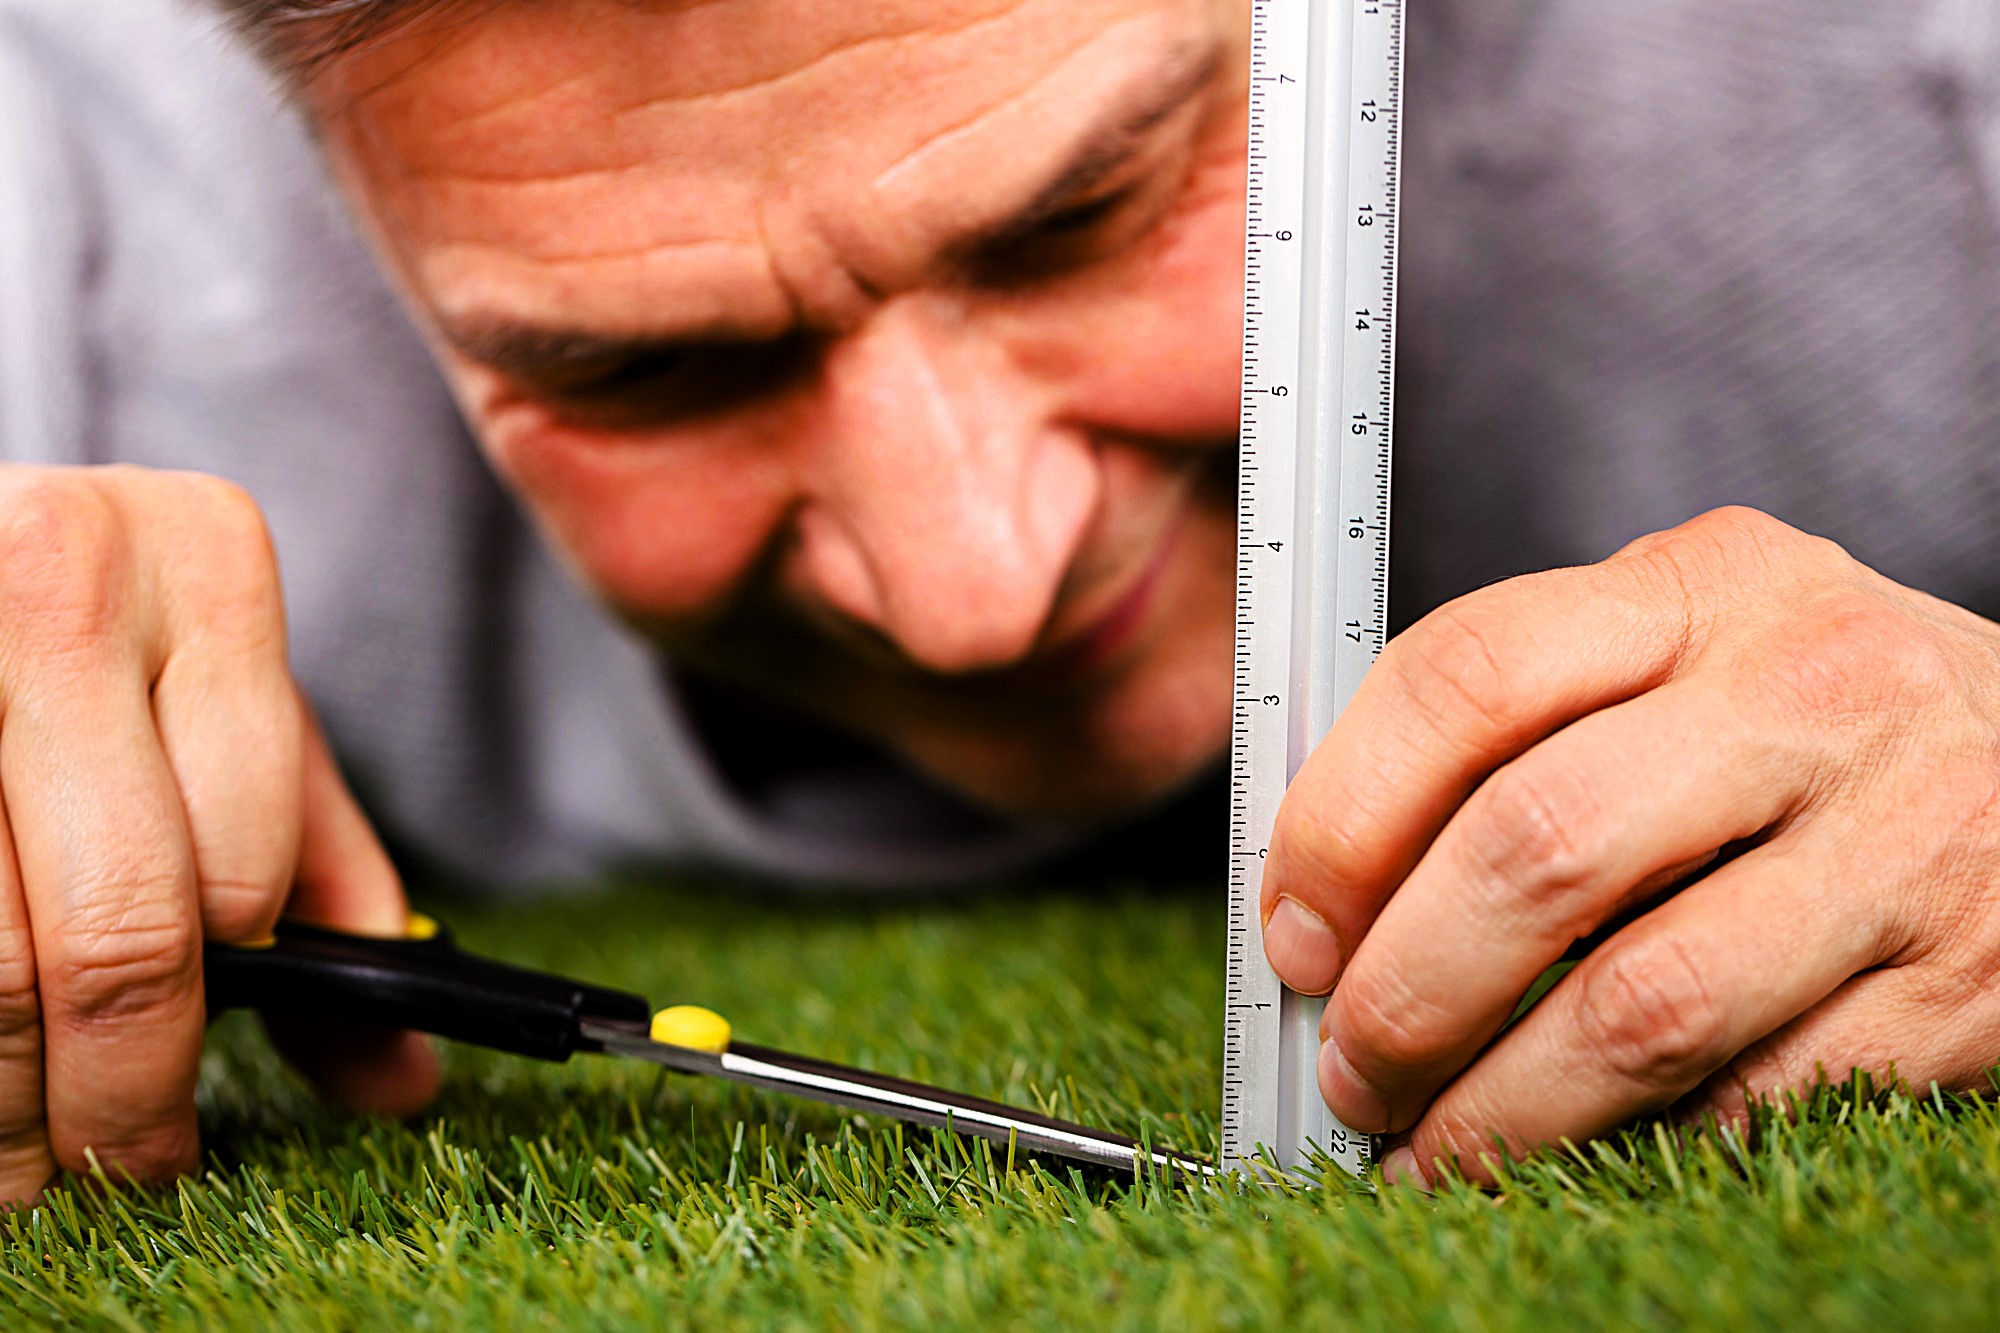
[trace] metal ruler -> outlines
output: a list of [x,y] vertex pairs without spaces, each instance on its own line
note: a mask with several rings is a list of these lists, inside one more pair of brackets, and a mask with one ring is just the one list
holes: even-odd
[[1388,630],[1388,552],[1404,39],[1404,0],[1253,0],[1232,775],[1230,890],[1222,1124],[1223,1163],[1245,1165],[1262,1153],[1287,1170],[1322,1151],[1358,1174],[1370,1163],[1371,1142],[1334,1121],[1318,1095],[1315,1071],[1322,1000],[1296,995],[1281,986],[1262,953],[1259,896],[1265,853],[1284,789],[1380,653]]

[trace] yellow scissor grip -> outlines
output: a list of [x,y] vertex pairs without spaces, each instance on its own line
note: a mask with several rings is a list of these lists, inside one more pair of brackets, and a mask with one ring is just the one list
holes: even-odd
[[654,1042],[720,1055],[728,1050],[732,1034],[731,1024],[722,1016],[705,1008],[683,1005],[665,1009],[654,1015],[649,1033]]

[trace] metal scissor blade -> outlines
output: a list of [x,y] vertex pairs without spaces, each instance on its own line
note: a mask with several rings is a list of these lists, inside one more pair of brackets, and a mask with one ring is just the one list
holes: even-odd
[[876,1073],[742,1043],[733,1043],[725,1053],[715,1054],[653,1041],[640,1033],[586,1020],[581,1033],[605,1052],[643,1060],[685,1073],[713,1076],[860,1111],[880,1114],[916,1124],[979,1137],[1004,1145],[1126,1171],[1146,1160],[1156,1166],[1210,1178],[1218,1174],[1212,1164],[1181,1154],[1149,1149],[1133,1139],[992,1102]]

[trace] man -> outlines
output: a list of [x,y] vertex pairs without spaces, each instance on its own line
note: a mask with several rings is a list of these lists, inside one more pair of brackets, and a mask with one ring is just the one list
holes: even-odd
[[[633,3],[615,0],[229,0],[291,93],[486,458],[571,577],[639,636],[623,639],[565,586],[456,450],[425,371],[348,251],[297,136],[209,111],[261,107],[244,67],[161,0],[128,0],[80,18],[64,0],[9,3],[12,318],[0,532],[0,782],[14,854],[0,869],[0,1194],[22,1199],[86,1152],[145,1175],[193,1165],[200,939],[254,940],[283,912],[394,931],[401,890],[297,694],[301,681],[382,823],[449,865],[543,878],[642,853],[842,878],[924,878],[1019,856],[1178,792],[1216,763],[1227,737],[1246,10],[1239,0]],[[1404,603],[1425,607],[1492,577],[1563,564],[1453,600],[1402,635],[1294,787],[1270,849],[1265,947],[1293,986],[1331,993],[1321,1087],[1348,1124],[1405,1136],[1392,1175],[1593,1134],[1657,1107],[1736,1114],[1746,1098],[1858,1066],[1971,1088],[2000,1051],[1993,891],[2000,627],[1929,593],[1992,609],[1995,231],[1985,175],[1985,5],[1427,5],[1414,29]],[[909,772],[815,783],[783,771],[725,784],[733,712],[695,680],[789,707],[890,754]],[[308,1060],[334,1094],[379,1110],[419,1105],[436,1077],[420,1044],[354,1037]],[[1488,1045],[1521,993],[1574,939],[1610,937],[1524,1024]],[[1856,556],[1727,500],[1748,501],[1846,539]]]

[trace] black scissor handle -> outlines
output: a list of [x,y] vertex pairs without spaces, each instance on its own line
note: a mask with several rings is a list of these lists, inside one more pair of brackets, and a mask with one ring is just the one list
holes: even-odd
[[307,1015],[424,1032],[493,1049],[561,1062],[583,1046],[579,1026],[586,1019],[645,1030],[651,1010],[644,998],[462,953],[441,928],[428,938],[386,939],[356,936],[301,922],[281,922],[273,941],[253,946],[210,944],[203,951],[209,1013],[235,1009]]

